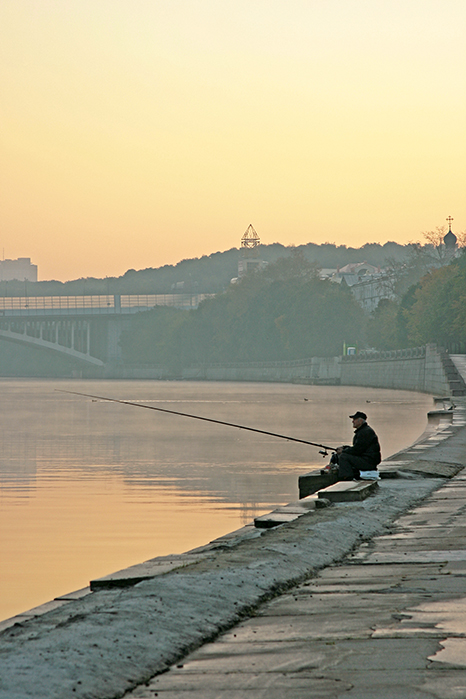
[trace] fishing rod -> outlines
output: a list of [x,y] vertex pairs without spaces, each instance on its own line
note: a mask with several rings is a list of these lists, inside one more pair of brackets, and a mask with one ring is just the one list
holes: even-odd
[[211,418],[204,417],[181,412],[134,402],[105,397],[65,390],[55,389],[58,392],[86,397],[97,400],[100,400],[138,407],[175,415],[187,417],[217,424],[224,425],[253,432],[301,443],[321,448],[324,450],[319,452],[325,457],[328,455],[328,451],[334,452],[335,448],[301,439],[254,428]]

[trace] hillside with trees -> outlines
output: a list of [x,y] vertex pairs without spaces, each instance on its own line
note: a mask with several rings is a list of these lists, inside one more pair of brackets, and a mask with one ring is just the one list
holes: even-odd
[[[232,278],[237,277],[240,250],[233,248],[226,251],[215,253],[197,258],[181,260],[178,264],[140,270],[129,269],[122,277],[92,278],[83,278],[66,282],[52,281],[26,282],[22,281],[0,281],[0,296],[80,295],[97,294],[168,294],[176,290],[188,293],[218,293],[226,290]],[[296,250],[301,253],[308,262],[323,268],[337,268],[352,262],[367,262],[376,266],[384,267],[388,264],[403,265],[410,252],[410,247],[390,242],[383,244],[369,243],[359,248],[340,246],[328,243],[320,245],[311,243],[295,247],[282,245],[278,243],[260,246],[259,251],[260,258],[270,264],[280,258],[289,257]]]
[[262,271],[247,275],[237,285],[229,285],[227,290],[202,303],[197,310],[187,312],[166,308],[158,308],[133,318],[131,330],[124,335],[121,341],[125,363],[160,363],[170,365],[173,370],[194,363],[292,360],[314,356],[329,356],[341,354],[343,343],[378,349],[395,349],[433,342],[443,346],[466,342],[466,252],[445,265],[445,260],[435,261],[432,247],[412,246],[404,262],[393,264],[393,294],[391,298],[382,298],[372,315],[365,313],[355,300],[349,288],[319,278],[319,264],[309,262],[304,250],[296,248],[287,256],[278,258]]
[[227,291],[203,302],[198,309],[186,312],[168,308],[157,308],[133,318],[131,328],[121,339],[124,361],[128,363],[161,363],[170,366],[172,370],[194,363],[270,361],[299,359],[319,355],[341,354],[343,342],[355,342],[364,334],[364,313],[348,288],[319,278],[317,266],[309,263],[302,252],[296,251],[292,255],[270,264],[264,271],[246,275],[238,284],[229,286]]
[[[239,251],[235,249],[157,269],[131,270],[117,280],[77,280],[64,284],[49,282],[28,283],[28,294],[35,287],[38,293],[86,294],[91,293],[171,293],[173,285],[184,281],[183,292],[216,293],[194,310],[186,311],[164,306],[132,316],[130,328],[120,337],[123,359],[126,364],[164,364],[174,375],[189,364],[295,360],[315,356],[332,356],[342,354],[343,343],[381,350],[398,349],[432,342],[462,352],[466,352],[466,250],[448,264],[440,244],[434,240],[423,246],[370,245],[355,249],[332,245],[285,247],[278,244],[261,247],[261,258],[270,261],[265,269],[248,274],[235,284],[231,284],[231,278],[236,276]],[[392,282],[389,298],[382,298],[372,314],[365,313],[346,284],[337,284],[319,277],[321,267],[336,267],[343,262],[365,260],[377,265],[388,252],[395,253],[384,261]],[[0,346],[0,363],[2,376],[65,376],[70,374],[74,366],[69,359],[52,356],[44,351],[2,342]],[[17,282],[19,295],[24,294],[24,282]],[[8,295],[12,294],[14,282],[8,282]]]
[[419,278],[417,283],[410,285],[400,299],[382,300],[367,322],[367,343],[378,349],[394,349],[425,344],[431,342],[444,347],[456,347],[456,351],[466,352],[466,252],[463,248],[461,255],[448,264],[438,267],[433,267]]

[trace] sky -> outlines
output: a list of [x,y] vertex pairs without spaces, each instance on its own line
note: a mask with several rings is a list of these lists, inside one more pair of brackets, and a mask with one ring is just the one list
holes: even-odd
[[263,243],[299,244],[328,242],[356,247],[371,242],[422,240],[422,233],[446,224],[446,217],[453,216],[453,231],[466,230],[466,4],[465,0],[2,0],[0,7],[0,252],[4,258],[30,257],[39,269],[39,279],[119,276],[127,270],[154,267],[237,247],[250,222]]

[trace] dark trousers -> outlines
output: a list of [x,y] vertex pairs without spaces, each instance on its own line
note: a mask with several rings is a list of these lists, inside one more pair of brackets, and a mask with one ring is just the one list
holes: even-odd
[[359,479],[360,474],[360,470],[371,470],[377,467],[369,465],[363,458],[358,456],[344,453],[338,454],[339,472],[339,481],[349,481],[355,479]]

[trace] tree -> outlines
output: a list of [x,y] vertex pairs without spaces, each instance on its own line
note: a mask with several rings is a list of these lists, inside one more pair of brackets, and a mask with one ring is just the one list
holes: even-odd
[[[403,259],[393,256],[386,259],[386,271],[387,283],[390,287],[395,299],[401,300],[410,287],[414,285],[431,270],[436,269],[443,265],[448,264],[451,260],[443,241],[447,231],[446,225],[421,233],[426,241],[425,245],[418,241],[409,243],[406,247],[406,255]],[[456,233],[458,250],[466,247],[466,232]]]
[[446,345],[453,342],[466,342],[466,253],[462,253],[461,257],[451,264],[432,271],[421,280],[415,294],[415,300],[410,309],[406,313],[408,332],[412,341],[417,344],[423,344],[427,342],[435,342],[441,345]]
[[427,242],[427,246],[424,246],[424,254],[431,258],[433,263],[440,262],[442,263],[445,259],[446,255],[446,249],[443,241],[447,231],[446,226],[437,226],[435,230],[422,232],[423,237]]
[[370,346],[382,350],[389,350],[399,348],[398,317],[399,305],[396,301],[389,299],[381,299],[377,307],[370,317],[367,324],[367,341]]
[[344,340],[356,341],[362,337],[364,325],[364,313],[349,290],[318,277],[317,270],[299,251],[287,258],[271,264],[263,271],[248,274],[238,283],[229,287],[227,291],[201,303],[197,310],[186,312],[159,308],[136,317],[130,330],[123,337],[121,343],[125,362],[161,362],[177,368],[191,363],[273,361],[340,354]]

